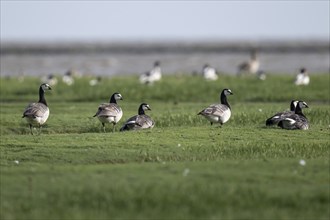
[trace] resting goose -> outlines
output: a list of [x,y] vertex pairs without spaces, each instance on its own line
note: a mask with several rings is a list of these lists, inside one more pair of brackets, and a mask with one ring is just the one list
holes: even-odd
[[288,116],[281,120],[278,124],[278,126],[284,129],[293,130],[295,129],[306,130],[309,128],[309,124],[307,119],[305,115],[302,112],[302,108],[309,108],[306,102],[302,101],[299,101],[296,107],[295,112],[295,113]]
[[113,125],[113,131],[115,130],[115,126],[119,121],[122,117],[123,113],[122,109],[117,104],[117,100],[121,100],[123,99],[121,94],[116,92],[111,96],[110,101],[109,103],[104,103],[100,105],[99,104],[98,110],[94,116],[92,117],[97,117],[102,124],[104,132],[105,132],[105,123],[112,123]]
[[290,115],[295,113],[295,111],[298,101],[294,100],[292,100],[290,104],[290,111],[285,111],[277,113],[271,117],[266,120],[266,126],[269,126],[276,125],[282,120]]
[[144,129],[153,128],[155,123],[154,122],[149,116],[145,114],[146,109],[147,110],[151,110],[150,106],[148,104],[144,103],[142,103],[139,107],[138,111],[138,115],[133,116],[127,120],[123,126],[119,131],[134,130]]
[[31,134],[33,135],[32,127],[34,126],[38,126],[39,128],[39,134],[41,131],[41,125],[42,125],[47,121],[50,112],[48,107],[47,104],[44,93],[47,90],[51,90],[51,88],[48,83],[44,83],[40,85],[39,90],[39,100],[37,103],[33,103],[29,104],[23,113],[23,114],[22,118],[26,119],[30,127]]
[[229,89],[223,89],[223,91],[221,93],[220,98],[221,104],[213,104],[206,108],[197,114],[203,116],[210,121],[211,125],[214,123],[218,123],[221,125],[227,122],[229,119],[231,115],[231,108],[227,100],[227,96],[229,95],[233,95],[232,91]]

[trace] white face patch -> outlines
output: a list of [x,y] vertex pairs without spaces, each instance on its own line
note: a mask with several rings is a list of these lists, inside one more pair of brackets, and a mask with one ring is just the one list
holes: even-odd
[[115,97],[116,101],[117,100],[123,99],[122,98],[121,94],[116,94]]
[[227,96],[232,94],[232,91],[229,89],[227,90],[226,91],[225,89],[224,94]]
[[143,105],[143,110],[149,110],[150,109],[149,105]]
[[300,108],[304,108],[308,107],[307,103],[305,102],[299,102],[299,104]]
[[42,86],[41,86],[43,90],[49,90],[50,88],[49,84],[45,83],[46,84],[42,84]]

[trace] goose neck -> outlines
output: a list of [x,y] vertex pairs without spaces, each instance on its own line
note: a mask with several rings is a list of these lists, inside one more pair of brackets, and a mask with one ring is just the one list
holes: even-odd
[[40,85],[39,92],[39,103],[42,103],[46,105],[47,107],[47,104],[44,93],[45,93],[41,86]]
[[227,96],[223,93],[225,92],[222,92],[220,98],[221,104],[228,106],[231,110],[231,108],[227,100]]

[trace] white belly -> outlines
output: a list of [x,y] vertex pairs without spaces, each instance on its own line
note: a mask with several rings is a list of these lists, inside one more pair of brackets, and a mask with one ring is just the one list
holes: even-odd
[[231,115],[231,111],[229,111],[231,110],[227,111],[220,117],[220,121],[223,123],[225,123],[230,119]]
[[123,113],[122,110],[121,112],[117,112],[119,113],[115,116],[98,116],[99,121],[103,123],[113,123],[115,124],[119,122],[122,117]]

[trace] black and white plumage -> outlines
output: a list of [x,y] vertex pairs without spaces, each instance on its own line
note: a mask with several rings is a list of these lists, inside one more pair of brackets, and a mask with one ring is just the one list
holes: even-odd
[[39,90],[39,101],[36,103],[32,103],[28,105],[23,113],[23,114],[22,118],[26,119],[30,127],[31,134],[33,135],[32,127],[35,126],[39,127],[39,133],[41,129],[41,127],[47,120],[49,116],[50,111],[46,101],[45,96],[44,94],[46,90],[51,90],[51,88],[48,83],[44,83],[40,85]]
[[120,130],[120,131],[135,130],[145,129],[152,128],[154,127],[155,123],[151,118],[151,117],[145,114],[145,111],[148,110],[152,111],[151,110],[150,106],[146,103],[142,103],[139,107],[138,111],[138,115],[133,116],[127,120],[123,126]]
[[229,95],[233,95],[232,91],[229,89],[223,89],[223,90],[220,95],[220,100],[221,104],[213,104],[199,112],[198,115],[202,115],[203,116],[208,120],[210,121],[211,125],[214,123],[218,123],[221,125],[225,123],[230,119],[231,115],[231,108],[227,100],[227,96]]
[[209,64],[205,64],[202,70],[202,75],[204,79],[210,81],[214,81],[218,79],[218,76],[215,68],[211,67]]
[[121,108],[117,103],[117,100],[123,100],[122,96],[121,94],[116,92],[111,96],[110,101],[111,102],[107,103],[100,104],[96,113],[93,117],[97,117],[102,124],[104,132],[105,132],[105,123],[112,123],[113,125],[113,131],[115,130],[115,126],[119,121],[122,118],[123,112]]
[[309,85],[310,81],[310,76],[309,78],[308,73],[306,69],[305,68],[301,68],[300,71],[301,72],[297,74],[296,78],[294,83],[296,84],[294,85]]
[[305,108],[309,108],[306,102],[302,101],[299,101],[296,107],[295,112],[295,113],[288,116],[281,120],[278,124],[278,126],[284,129],[293,130],[298,129],[302,130],[306,130],[309,129],[309,125],[308,121],[306,117],[302,112],[302,109]]
[[295,111],[298,101],[296,100],[292,100],[290,104],[290,111],[285,111],[277,113],[271,117],[266,120],[266,126],[268,126],[277,125],[280,121],[289,116],[295,113]]
[[154,63],[154,67],[149,71],[141,75],[140,75],[139,79],[140,83],[145,84],[153,85],[151,84],[155,83],[153,82],[160,81],[162,77],[162,73],[160,63],[161,62],[157,61]]

